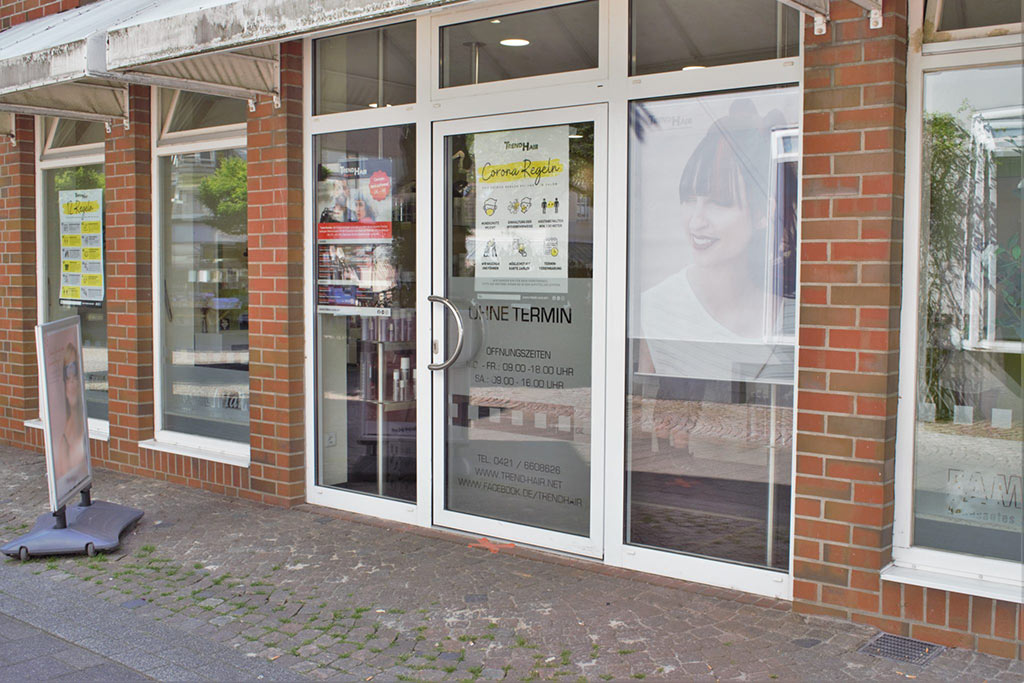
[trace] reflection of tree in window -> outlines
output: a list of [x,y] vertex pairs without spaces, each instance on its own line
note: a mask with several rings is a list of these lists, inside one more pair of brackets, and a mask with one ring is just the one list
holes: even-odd
[[243,234],[247,230],[247,163],[243,157],[229,156],[221,159],[214,173],[204,178],[199,185],[199,198],[202,204],[213,213],[209,221],[212,226],[231,234]]

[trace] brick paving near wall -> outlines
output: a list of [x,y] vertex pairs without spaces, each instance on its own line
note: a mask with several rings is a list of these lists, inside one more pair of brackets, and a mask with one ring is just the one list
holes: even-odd
[[[485,547],[469,547],[474,539],[436,530],[413,529],[306,505],[285,509],[100,469],[94,487],[95,498],[140,507],[147,514],[117,552],[95,557],[51,557],[28,561],[5,560],[0,571],[0,613],[31,584],[61,585],[70,602],[102,601],[109,613],[96,615],[97,623],[117,623],[129,609],[133,618],[222,647],[225,663],[238,656],[250,658],[254,672],[272,666],[270,678],[361,680],[719,680],[723,679],[790,680],[919,678],[923,680],[1021,680],[1023,663],[962,650],[949,650],[923,669],[855,652],[876,631],[866,626],[792,613],[785,602],[614,569],[594,563],[519,548],[492,553]],[[43,460],[39,455],[4,447],[0,449],[0,535],[4,542],[23,532],[47,506]],[[99,653],[116,658],[117,649]]]

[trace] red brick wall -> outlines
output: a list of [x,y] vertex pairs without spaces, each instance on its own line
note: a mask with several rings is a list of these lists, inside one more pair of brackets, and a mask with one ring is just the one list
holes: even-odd
[[108,348],[109,407],[110,434],[108,460],[101,464],[117,469],[129,470],[139,465],[138,442],[153,437],[152,256],[150,110],[150,88],[141,86],[129,86],[129,129],[117,123],[106,136],[105,153],[105,241]]
[[1019,656],[1020,610],[1016,605],[881,581],[880,572],[892,559],[895,441],[902,256],[907,34],[907,0],[885,1],[883,29],[871,31],[863,9],[847,1],[832,2],[828,33],[817,37],[806,24],[802,233],[802,290],[798,403],[794,589],[796,610],[869,623],[888,631],[949,645],[975,648],[1004,656]]
[[16,144],[5,137],[0,140],[0,243],[3,247],[0,257],[0,440],[25,447],[30,445],[23,422],[38,417],[38,390],[34,330],[37,320],[36,288],[35,213],[34,118],[27,116],[16,116]]
[[251,486],[267,503],[292,504],[304,501],[304,359],[302,119],[302,55],[300,41],[282,44],[281,83],[281,107],[275,109],[269,98],[262,98],[248,120],[249,235],[250,363]]
[[81,4],[88,4],[77,0],[4,0],[0,5],[0,31],[17,24],[60,12],[76,8]]

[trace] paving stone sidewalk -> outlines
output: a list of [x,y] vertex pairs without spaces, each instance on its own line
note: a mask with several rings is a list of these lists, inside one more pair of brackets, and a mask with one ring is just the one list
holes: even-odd
[[[796,615],[783,602],[605,568],[577,560],[521,549],[494,553],[470,546],[471,538],[433,530],[414,530],[311,506],[283,510],[157,481],[97,470],[93,497],[142,508],[147,514],[117,552],[95,557],[59,557],[0,564],[0,665],[4,665],[9,629],[27,642],[33,634],[17,628],[37,629],[39,639],[59,638],[61,647],[79,646],[101,666],[123,666],[129,672],[163,680],[305,679],[370,680],[790,680],[1023,680],[1023,663],[960,650],[948,650],[923,668],[855,652],[876,632],[864,626]],[[42,457],[0,446],[0,540],[5,542],[25,531],[48,506]],[[115,641],[143,640],[135,659],[61,624],[82,625],[85,620],[77,610],[88,610],[94,626],[107,630]],[[168,661],[165,669],[146,656]],[[0,681],[11,678],[0,666]]]

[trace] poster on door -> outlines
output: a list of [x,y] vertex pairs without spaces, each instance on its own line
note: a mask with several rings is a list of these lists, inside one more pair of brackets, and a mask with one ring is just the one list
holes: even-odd
[[321,165],[318,187],[317,264],[317,308],[321,313],[355,315],[389,316],[397,284],[393,245],[393,182],[392,163],[390,159],[349,159],[341,162]]
[[565,293],[568,285],[569,191],[569,125],[475,134],[472,144],[472,155],[475,160],[476,202],[475,231],[472,240],[476,255],[475,284],[478,292]]
[[67,306],[101,306],[104,298],[103,235],[103,189],[89,189],[85,190],[66,190],[58,192],[58,209],[60,236],[61,274],[59,304]]

